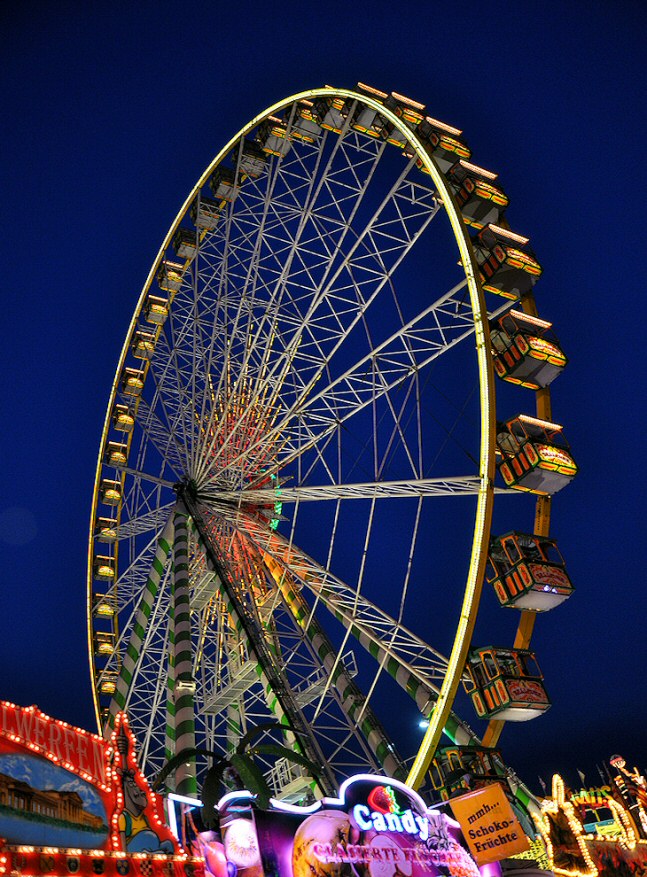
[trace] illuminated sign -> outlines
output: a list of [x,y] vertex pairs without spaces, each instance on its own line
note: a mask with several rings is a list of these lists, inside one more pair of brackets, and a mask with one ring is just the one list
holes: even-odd
[[34,706],[24,708],[8,702],[0,702],[0,739],[20,745],[33,753],[44,757],[56,764],[79,775],[85,780],[105,791],[108,787],[106,777],[105,754],[105,742],[103,738],[47,716]]
[[529,563],[530,572],[535,582],[546,586],[544,590],[558,589],[561,588],[571,590],[572,586],[570,580],[566,574],[562,569],[541,564]]
[[352,814],[359,828],[365,831],[373,829],[378,832],[392,831],[401,833],[405,832],[412,835],[419,835],[421,840],[426,840],[429,834],[428,817],[414,814],[411,809],[404,810],[398,805],[396,795],[392,786],[376,785],[367,796],[367,805],[357,804],[353,807]]
[[169,856],[182,855],[175,838],[164,824],[162,798],[151,791],[136,762],[134,741],[124,714],[117,714],[113,735],[108,740],[47,716],[34,706],[24,708],[8,702],[0,702],[0,835],[9,845],[47,847],[54,854],[77,849],[78,869],[82,871],[83,851],[119,855],[142,853]]
[[[222,837],[211,837],[212,832],[201,832],[198,837],[200,848],[209,847],[210,855],[206,858],[208,877],[230,877],[232,864],[236,866],[236,877],[441,877],[448,874],[477,877],[481,874],[464,841],[459,823],[444,812],[429,808],[415,792],[397,780],[359,774],[343,782],[337,799],[326,797],[306,807],[272,799],[270,810],[257,809],[250,792],[232,792],[217,804]],[[501,871],[497,864],[488,865],[487,877],[500,877]],[[191,827],[186,820],[177,832],[190,835]]]
[[409,809],[398,814],[390,812],[384,813],[377,811],[371,812],[368,806],[358,804],[352,809],[353,816],[359,828],[365,831],[372,829],[379,832],[392,831],[401,833],[405,832],[412,835],[419,835],[421,840],[426,840],[429,834],[428,821],[426,817],[417,816]]
[[536,336],[529,336],[527,339],[532,349],[549,356],[565,362],[565,357],[561,350],[556,345],[542,337]]
[[513,678],[506,680],[506,685],[510,696],[513,701],[521,701],[527,703],[548,703],[548,698],[542,685],[532,680]]
[[472,855],[478,864],[482,865],[500,860],[529,849],[529,842],[514,812],[502,786],[498,783],[492,783],[486,787],[449,800],[452,811],[461,825]]
[[565,467],[569,469],[575,470],[575,465],[571,456],[566,451],[551,445],[541,444],[537,443],[535,447],[542,461],[553,463],[561,467]]

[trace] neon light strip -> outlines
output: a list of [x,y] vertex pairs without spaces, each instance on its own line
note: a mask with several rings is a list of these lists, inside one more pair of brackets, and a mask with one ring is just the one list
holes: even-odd
[[552,323],[519,311],[513,309],[509,311],[509,315],[510,315],[520,320],[542,328],[548,328],[552,327]]
[[442,122],[431,117],[427,116],[426,121],[431,125],[447,132],[456,136],[460,136],[462,134],[462,130]]
[[564,427],[558,424],[543,420],[528,415],[522,414],[517,419],[521,421],[529,424],[538,426],[557,431],[561,431]]
[[459,164],[467,170],[479,174],[487,179],[494,180],[499,176],[495,173],[482,168],[463,159],[460,159]]
[[519,243],[524,245],[529,242],[529,238],[523,236],[493,224],[489,224],[488,227],[493,233],[506,237]]
[[391,94],[393,98],[409,106],[414,109],[420,110],[420,111],[424,110],[425,106],[424,104],[420,103],[393,91]]

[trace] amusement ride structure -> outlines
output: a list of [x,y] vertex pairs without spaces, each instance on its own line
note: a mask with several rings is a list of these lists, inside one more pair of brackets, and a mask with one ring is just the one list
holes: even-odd
[[[106,735],[123,709],[139,742],[141,767],[152,777],[171,755],[193,746],[228,753],[248,729],[274,718],[286,727],[282,740],[319,767],[316,777],[297,765],[266,763],[278,797],[298,802],[307,794],[331,794],[351,771],[378,772],[421,788],[428,780],[446,797],[471,778],[505,775],[496,746],[504,722],[534,718],[550,706],[530,645],[535,618],[568,598],[573,589],[550,531],[551,497],[577,474],[560,426],[552,422],[549,385],[567,363],[561,348],[536,308],[532,290],[542,271],[527,238],[510,229],[505,217],[508,200],[494,174],[474,164],[460,131],[429,116],[423,104],[359,84],[355,90],[323,86],[278,102],[245,125],[220,151],[192,189],[160,247],[134,311],[111,390],[96,474],[89,545],[88,632],[97,721]],[[484,581],[490,581],[501,605],[520,612],[516,639],[505,647],[471,645]],[[429,724],[418,752],[397,752],[389,708],[391,685],[405,690]],[[535,528],[491,536],[493,505],[520,491],[534,495]],[[452,708],[461,682],[487,727],[481,740]],[[496,412],[494,384],[499,380],[520,386],[517,410]],[[176,790],[194,794],[196,764],[190,761],[175,774]],[[438,748],[443,730],[451,744]]]

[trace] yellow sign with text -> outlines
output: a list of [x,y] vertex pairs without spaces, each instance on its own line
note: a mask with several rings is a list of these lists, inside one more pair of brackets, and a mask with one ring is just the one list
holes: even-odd
[[500,783],[494,783],[473,792],[449,800],[453,813],[460,825],[471,852],[478,865],[494,862],[529,849],[529,842]]

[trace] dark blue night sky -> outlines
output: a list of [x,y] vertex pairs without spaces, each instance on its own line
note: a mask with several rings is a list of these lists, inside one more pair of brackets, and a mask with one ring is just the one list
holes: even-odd
[[554,705],[547,715],[529,724],[507,727],[501,744],[506,758],[531,784],[559,769],[575,780],[576,767],[594,781],[594,765],[620,750],[633,765],[647,763],[645,744],[645,504],[644,311],[645,91],[645,6],[639,2],[477,3],[326,2],[50,3],[22,1],[0,12],[3,119],[1,176],[4,291],[2,477],[0,481],[0,548],[3,561],[0,603],[0,696],[94,730],[86,647],[85,590],[86,543],[96,456],[114,369],[139,292],[167,228],[194,182],[216,152],[248,120],[285,95],[327,83],[352,87],[358,80],[424,101],[431,115],[462,128],[478,164],[495,170],[512,203],[507,216],[515,230],[529,235],[545,273],[535,292],[541,315],[552,320],[571,363],[553,389],[553,415],[570,441],[581,475],[555,499],[553,526],[578,591],[568,603],[539,621],[534,643]]

